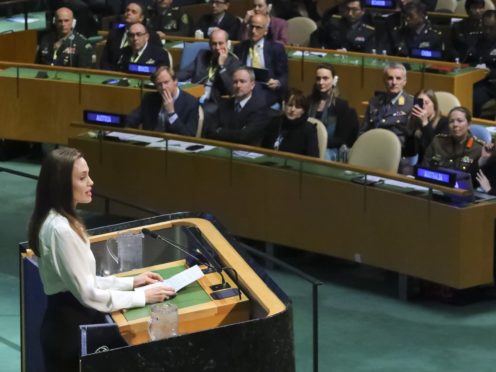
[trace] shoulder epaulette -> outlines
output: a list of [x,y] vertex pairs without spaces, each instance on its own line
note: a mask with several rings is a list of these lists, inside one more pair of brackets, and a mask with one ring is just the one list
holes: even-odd
[[338,14],[334,14],[330,17],[333,19],[337,19],[338,20],[342,19],[342,16]]
[[363,24],[364,27],[370,30],[375,31],[375,27],[371,26],[367,24]]
[[484,146],[487,144],[482,140],[480,139],[475,136],[471,137],[475,139],[473,140],[482,146]]

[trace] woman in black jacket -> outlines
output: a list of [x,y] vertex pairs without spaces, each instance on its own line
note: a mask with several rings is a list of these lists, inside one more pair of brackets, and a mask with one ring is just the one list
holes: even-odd
[[289,93],[285,104],[284,115],[276,119],[268,130],[264,140],[264,147],[272,148],[277,150],[315,157],[319,157],[319,150],[317,132],[316,126],[308,121],[308,101],[304,95],[300,90],[292,89]]
[[327,129],[328,135],[328,141],[325,159],[330,160],[338,160],[338,156],[339,148],[343,145],[350,147],[352,146],[357,137],[359,126],[358,116],[355,109],[351,108],[346,100],[337,97],[338,95],[337,82],[338,78],[332,65],[328,64],[323,64],[316,67],[315,84],[310,98],[309,116],[318,119],[323,122]]

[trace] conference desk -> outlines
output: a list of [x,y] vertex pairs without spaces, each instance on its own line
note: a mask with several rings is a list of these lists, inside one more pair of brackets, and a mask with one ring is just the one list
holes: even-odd
[[[4,121],[0,128],[0,138],[29,141],[62,144],[66,144],[69,136],[76,134],[75,128],[70,128],[70,123],[74,121],[81,121],[83,117],[83,111],[87,109],[105,112],[127,114],[139,105],[143,95],[148,89],[141,83],[150,81],[146,76],[123,74],[104,71],[57,67],[29,64],[16,64],[4,62],[0,62],[0,115]],[[187,84],[182,88],[195,96],[201,96],[204,86]],[[103,83],[111,79],[116,80],[122,79],[128,86],[111,85]]]
[[[288,246],[358,262],[457,288],[465,288],[492,283],[494,267],[493,261],[496,202],[473,203],[462,206],[437,201],[431,196],[440,191],[447,193],[455,192],[397,175],[321,160],[244,146],[178,136],[152,134],[169,140],[155,148],[98,138],[91,138],[86,135],[69,138],[69,145],[82,150],[89,164],[96,192],[143,207],[161,211],[176,211],[181,210],[211,212],[223,220],[230,231],[240,236]],[[358,174],[366,174],[392,180],[372,186],[354,183]],[[207,151],[193,152],[186,150],[172,139],[192,140],[204,145]],[[112,212],[134,215],[137,211],[112,205]],[[261,152],[263,156],[250,156]],[[139,134],[143,131],[127,131]]]
[[[406,90],[412,94],[422,89],[432,89],[436,91],[447,91],[457,96],[463,106],[472,108],[472,100],[473,84],[483,79],[488,73],[484,70],[448,62],[392,56],[377,55],[291,46],[286,46],[288,57],[288,65],[289,87],[301,89],[307,94],[311,93],[315,78],[315,70],[318,65],[324,63],[329,63],[333,65],[339,78],[339,88],[340,96],[348,100],[351,105],[357,109],[358,114],[363,114],[366,108],[362,103],[374,96],[375,91],[384,91],[383,70],[386,63],[395,62],[404,64],[408,70]],[[168,37],[165,47],[170,51],[176,68],[179,66],[184,43],[198,41],[192,38],[178,37]]]

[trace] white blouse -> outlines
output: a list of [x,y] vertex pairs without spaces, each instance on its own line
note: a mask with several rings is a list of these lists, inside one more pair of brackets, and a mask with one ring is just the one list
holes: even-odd
[[51,210],[41,227],[39,235],[40,252],[39,269],[44,290],[47,295],[55,294],[59,292],[70,291],[83,305],[106,313],[126,308],[141,307],[146,304],[144,291],[133,291],[133,278],[102,277],[96,276],[96,263],[88,241],[84,242],[71,227],[67,219],[53,210]]

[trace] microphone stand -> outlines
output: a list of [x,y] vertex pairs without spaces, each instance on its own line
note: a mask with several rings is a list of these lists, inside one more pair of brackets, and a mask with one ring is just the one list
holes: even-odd
[[[218,265],[214,266],[211,262],[204,262],[200,261],[197,257],[190,253],[179,244],[165,237],[146,228],[142,228],[142,234],[152,237],[151,238],[160,240],[167,243],[180,251],[186,255],[191,258],[200,265],[204,265],[208,268],[201,271],[205,274],[214,272],[218,273],[221,279],[221,284],[212,285],[211,288],[214,292],[217,291],[230,288],[230,284],[226,282],[223,272],[225,269],[229,269],[234,270],[234,269],[229,268],[225,268]],[[237,272],[235,284],[238,285],[237,278]],[[201,253],[197,248],[195,252]],[[241,293],[238,288],[239,297]]]

